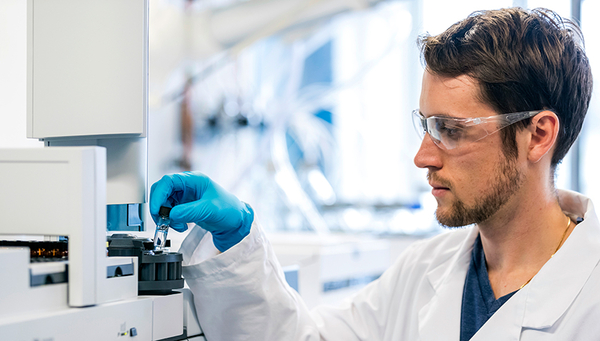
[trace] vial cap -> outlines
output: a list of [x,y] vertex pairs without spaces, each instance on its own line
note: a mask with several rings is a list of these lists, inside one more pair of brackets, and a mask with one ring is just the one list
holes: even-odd
[[161,206],[159,210],[159,216],[164,217],[169,217],[170,212],[172,208],[163,206]]
[[154,242],[152,241],[144,241],[143,244],[144,249],[147,250],[153,250],[154,248]]

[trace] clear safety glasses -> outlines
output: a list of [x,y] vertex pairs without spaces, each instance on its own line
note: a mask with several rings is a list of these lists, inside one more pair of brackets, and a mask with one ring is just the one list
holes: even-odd
[[412,113],[414,127],[421,138],[428,132],[435,145],[443,149],[453,149],[466,143],[478,141],[508,126],[525,119],[532,117],[545,110],[519,112],[496,115],[487,117],[471,118],[460,118],[437,116],[425,117],[420,113],[419,109],[415,109]]

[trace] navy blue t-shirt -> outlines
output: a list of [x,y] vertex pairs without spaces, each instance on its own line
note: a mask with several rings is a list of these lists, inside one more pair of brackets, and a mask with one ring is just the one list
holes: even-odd
[[472,256],[468,272],[466,278],[463,293],[461,315],[461,324],[460,341],[469,341],[475,334],[496,311],[509,299],[513,296],[516,291],[508,294],[496,300],[489,280],[484,252],[480,236],[478,236],[472,251]]

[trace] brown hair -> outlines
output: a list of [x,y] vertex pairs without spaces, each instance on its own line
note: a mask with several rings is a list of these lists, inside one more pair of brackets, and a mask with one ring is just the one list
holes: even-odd
[[[560,129],[551,163],[553,170],[563,158],[579,134],[587,111],[592,91],[592,76],[590,66],[583,48],[583,37],[579,27],[568,19],[564,19],[554,12],[546,9],[525,10],[520,8],[505,9],[475,12],[437,36],[423,35],[419,40],[423,60],[428,71],[434,74],[450,77],[468,75],[480,83],[480,99],[494,108],[499,114],[532,110],[551,109],[559,117]],[[502,130],[504,150],[507,157],[517,157],[516,129],[526,127],[532,120],[528,119]]]

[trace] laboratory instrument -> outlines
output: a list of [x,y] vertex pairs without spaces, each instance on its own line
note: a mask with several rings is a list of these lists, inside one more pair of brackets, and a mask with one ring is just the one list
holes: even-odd
[[[44,148],[20,149],[0,149],[0,213],[4,218],[0,230],[0,274],[0,338],[8,340],[204,340],[195,312],[191,292],[183,287],[181,272],[182,254],[169,252],[155,253],[153,241],[143,236],[144,222],[142,214],[147,195],[148,0],[27,0],[27,137],[44,141]],[[141,231],[130,236],[110,231]]]
[[182,264],[183,258],[181,253],[172,252],[168,252],[165,248],[157,249],[153,241],[148,238],[138,237],[132,234],[127,234],[115,233],[108,237],[108,257],[134,256],[138,259],[138,292],[141,294],[170,294],[175,289],[183,288],[184,282],[182,275]]

